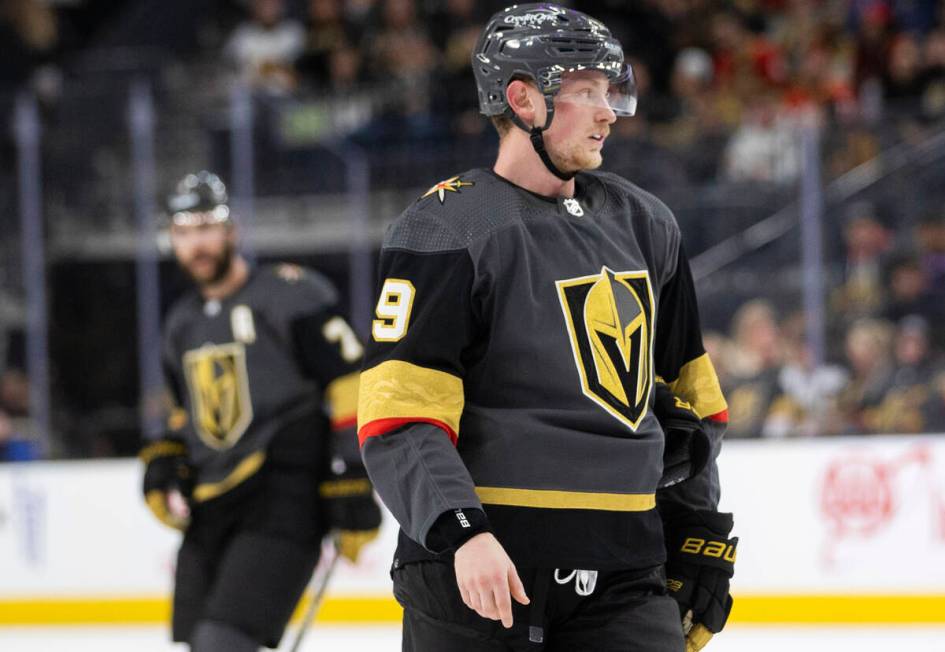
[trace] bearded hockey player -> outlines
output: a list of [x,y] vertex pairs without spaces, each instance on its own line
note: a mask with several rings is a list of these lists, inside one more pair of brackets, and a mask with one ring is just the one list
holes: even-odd
[[144,448],[140,456],[146,464],[144,490],[147,504],[161,521],[185,532],[177,560],[173,606],[173,640],[188,643],[194,652],[245,652],[276,646],[318,560],[321,540],[332,529],[339,530],[339,552],[355,562],[360,547],[375,536],[381,517],[358,454],[354,429],[362,345],[337,309],[337,292],[326,279],[312,271],[289,265],[251,267],[237,249],[237,232],[229,212],[225,186],[215,174],[202,172],[184,177],[169,202],[169,235],[176,260],[196,285],[196,291],[180,299],[169,312],[164,329],[163,366],[172,406],[166,436]]
[[402,526],[393,568],[394,594],[403,607],[403,650],[411,652],[522,650],[675,652],[700,649],[723,626],[730,608],[729,585],[735,554],[731,515],[718,513],[719,485],[716,463],[728,410],[711,363],[704,352],[692,279],[675,217],[660,200],[619,176],[594,171],[602,162],[602,149],[615,119],[635,113],[635,83],[620,46],[603,24],[580,12],[547,4],[510,6],[492,18],[479,39],[472,59],[481,109],[501,134],[495,167],[468,171],[434,185],[390,227],[382,247],[376,315],[362,373],[358,418],[362,457],[380,496]]

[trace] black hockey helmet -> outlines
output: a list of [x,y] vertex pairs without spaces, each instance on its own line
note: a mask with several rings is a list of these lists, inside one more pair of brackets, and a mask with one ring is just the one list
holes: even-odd
[[167,211],[170,223],[186,226],[205,224],[228,223],[230,219],[226,186],[216,174],[205,170],[189,174],[178,182],[173,193],[167,199]]
[[[570,180],[576,173],[560,171],[554,164],[544,146],[543,132],[549,128],[554,116],[554,99],[561,89],[562,80],[567,73],[582,71],[599,71],[605,74],[609,82],[608,93],[599,97],[591,95],[570,97],[572,101],[610,108],[617,116],[633,116],[637,103],[636,86],[632,70],[625,62],[622,47],[603,23],[581,12],[549,3],[532,3],[512,6],[493,15],[481,34],[472,55],[472,63],[477,85],[481,113],[487,116],[506,115],[520,128],[529,133],[533,147],[548,170],[561,180]],[[526,126],[511,109],[506,99],[506,88],[511,81],[519,77],[532,80],[543,94],[548,115],[544,125]]]
[[570,71],[599,70],[611,81],[606,101],[617,116],[629,116],[635,114],[637,99],[635,83],[631,68],[625,63],[622,47],[603,23],[581,12],[549,3],[533,3],[512,6],[494,14],[481,34],[472,55],[472,63],[477,85],[481,113],[487,116],[511,115],[505,92],[507,86],[515,77],[524,77],[534,81],[545,97],[550,122],[553,110],[553,98],[560,89],[562,76]]

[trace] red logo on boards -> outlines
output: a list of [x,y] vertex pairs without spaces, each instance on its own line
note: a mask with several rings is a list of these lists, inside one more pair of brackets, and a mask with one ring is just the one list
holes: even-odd
[[[935,539],[945,543],[945,498],[936,483],[932,445],[920,443],[894,457],[874,456],[859,452],[837,458],[829,464],[823,477],[820,496],[820,508],[831,529],[828,546],[845,540],[873,538],[889,526],[904,504],[917,501],[919,497],[910,492],[916,487],[926,495],[932,507],[930,522]],[[919,482],[907,490],[901,487],[899,480],[906,471],[912,471]],[[832,559],[832,551],[827,551],[828,562]]]

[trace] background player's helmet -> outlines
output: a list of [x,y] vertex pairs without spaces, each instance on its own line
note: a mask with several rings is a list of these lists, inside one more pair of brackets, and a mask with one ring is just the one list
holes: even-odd
[[230,222],[230,215],[226,186],[216,174],[204,170],[196,173],[188,174],[179,181],[167,202],[167,210],[171,224],[187,226]]
[[625,63],[622,47],[603,23],[581,12],[547,3],[534,3],[512,6],[494,15],[481,34],[472,55],[472,63],[477,85],[481,113],[487,116],[508,115],[511,111],[506,99],[506,87],[516,76],[534,80],[544,95],[549,112],[553,111],[553,98],[560,88],[562,75],[568,72],[582,70],[599,70],[606,74],[611,84],[607,99],[610,108],[619,116],[634,115],[637,99],[632,69]]

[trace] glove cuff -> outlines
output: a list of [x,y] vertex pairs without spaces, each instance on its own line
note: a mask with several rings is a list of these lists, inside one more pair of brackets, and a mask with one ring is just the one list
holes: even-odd
[[148,464],[158,458],[167,457],[185,456],[187,453],[187,447],[183,442],[175,439],[169,439],[165,438],[153,442],[144,447],[139,453],[139,458],[144,464]]

